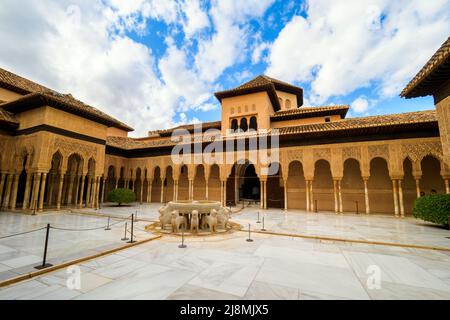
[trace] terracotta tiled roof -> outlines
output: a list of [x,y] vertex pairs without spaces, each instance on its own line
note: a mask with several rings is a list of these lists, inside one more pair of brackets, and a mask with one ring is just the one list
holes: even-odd
[[450,37],[449,37],[409,83],[408,83],[399,96],[410,98],[428,95],[432,93],[430,90],[432,90],[435,84],[439,85],[450,78]]
[[[192,133],[196,124],[189,124],[185,125],[181,125],[173,128],[159,130],[149,131],[148,134],[150,136],[154,135],[165,136],[169,136],[176,130],[186,130]],[[207,122],[201,123],[202,129],[204,131],[210,129],[221,129],[221,121],[215,121],[211,122]]]
[[301,125],[298,126],[286,127],[280,129],[280,134],[283,135],[290,134],[309,133],[313,132],[315,133],[322,132],[328,134],[337,131],[347,131],[353,129],[357,129],[378,128],[382,130],[387,127],[394,126],[400,126],[416,124],[431,123],[437,123],[436,113],[435,110],[428,110],[426,111],[412,112],[408,113],[394,114],[374,116],[354,118],[350,118],[339,121],[325,123]]
[[[437,127],[437,120],[435,110],[386,115],[355,118],[350,118],[338,121],[325,123],[300,125],[289,127],[284,127],[280,129],[280,135],[284,136],[293,135],[300,135],[307,136],[311,135],[324,137],[339,132],[351,132],[356,129],[377,131],[382,132],[387,129],[396,127],[399,128],[417,125],[429,125]],[[153,148],[176,145],[176,143],[169,138],[145,140],[126,137],[107,137],[107,146],[114,147],[125,150]]]
[[264,91],[268,93],[270,99],[274,109],[276,111],[280,110],[280,106],[278,98],[276,91],[277,90],[294,94],[297,96],[297,103],[300,107],[303,103],[303,89],[301,88],[276,79],[269,77],[265,75],[259,75],[253,79],[239,86],[232,89],[218,92],[215,93],[216,98],[222,101],[222,99],[241,95],[254,93]]
[[19,122],[13,114],[3,109],[1,103],[0,106],[0,124],[9,125],[7,126],[16,127],[19,125]]
[[327,106],[307,107],[303,107],[287,110],[275,112],[271,117],[271,121],[276,121],[294,119],[309,117],[319,116],[324,115],[333,115],[337,114],[342,116],[340,117],[344,119],[350,107],[347,105],[335,105],[333,106]]
[[101,111],[76,99],[71,94],[62,94],[24,78],[0,68],[0,87],[4,87],[17,92],[24,94],[24,96],[16,100],[10,102],[3,105],[6,110],[13,112],[17,112],[23,108],[27,108],[27,103],[33,101],[33,103],[42,102],[48,102],[56,104],[63,110],[86,117],[112,127],[116,127],[128,131],[132,131],[134,129]]

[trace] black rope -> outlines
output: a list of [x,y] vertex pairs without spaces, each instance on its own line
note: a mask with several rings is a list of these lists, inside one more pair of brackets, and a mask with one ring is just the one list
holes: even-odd
[[19,233],[6,236],[0,237],[0,240],[3,239],[12,237],[26,234],[42,230],[46,229],[48,227],[41,227],[43,228],[27,231]]
[[[81,229],[69,228],[57,227],[51,226],[49,227],[56,230],[67,231],[72,231],[76,232],[80,231],[92,231],[96,230],[105,229],[108,225],[105,225],[100,227]],[[124,223],[125,222],[121,219],[122,220],[112,224],[109,224],[109,227],[115,226],[116,225],[120,223]]]

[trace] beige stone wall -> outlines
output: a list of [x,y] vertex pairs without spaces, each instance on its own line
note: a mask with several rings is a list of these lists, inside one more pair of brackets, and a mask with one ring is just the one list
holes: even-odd
[[444,157],[446,165],[450,167],[450,81],[447,81],[434,96],[435,101],[438,120],[439,124],[439,128],[441,140],[443,147],[444,153]]
[[[281,108],[281,110],[287,110],[294,109],[298,107],[297,97],[296,95],[285,92],[280,91],[276,91],[278,97],[279,97]],[[286,101],[288,100],[289,102]],[[290,108],[289,106],[290,103]]]
[[0,88],[0,100],[6,102],[12,101],[17,99],[21,97],[22,95],[12,91],[2,88]]
[[250,94],[229,98],[222,99],[222,134],[225,134],[230,127],[231,123],[231,119],[241,119],[242,117],[246,117],[250,118],[252,115],[257,115],[258,129],[270,129],[270,116],[274,111],[268,95],[266,92],[260,92],[258,93]]

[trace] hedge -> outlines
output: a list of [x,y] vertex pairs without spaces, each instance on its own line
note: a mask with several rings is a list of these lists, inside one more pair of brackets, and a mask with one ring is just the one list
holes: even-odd
[[450,214],[450,195],[446,194],[434,194],[432,195],[428,195],[417,198],[414,204],[413,211],[413,216],[420,219],[442,225],[448,226],[448,221]]
[[130,203],[136,200],[136,198],[135,194],[132,190],[128,189],[118,188],[120,189],[115,189],[109,192],[107,197],[109,202],[117,203],[119,206],[124,203]]

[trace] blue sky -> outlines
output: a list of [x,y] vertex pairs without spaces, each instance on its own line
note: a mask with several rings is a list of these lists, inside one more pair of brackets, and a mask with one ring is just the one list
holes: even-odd
[[122,120],[136,129],[134,136],[144,136],[148,130],[164,128],[188,122],[220,120],[220,105],[214,97],[213,92],[236,86],[260,74],[264,74],[304,87],[305,105],[313,106],[336,104],[348,104],[352,106],[349,116],[361,116],[422,110],[434,108],[431,97],[409,100],[397,97],[401,90],[450,34],[450,0],[399,0],[394,2],[386,0],[317,0],[313,1],[251,0],[244,1],[226,0],[128,0],[63,0],[59,1],[3,0],[0,9],[0,43],[7,44],[0,55],[0,66],[65,93],[70,92],[76,97]]

